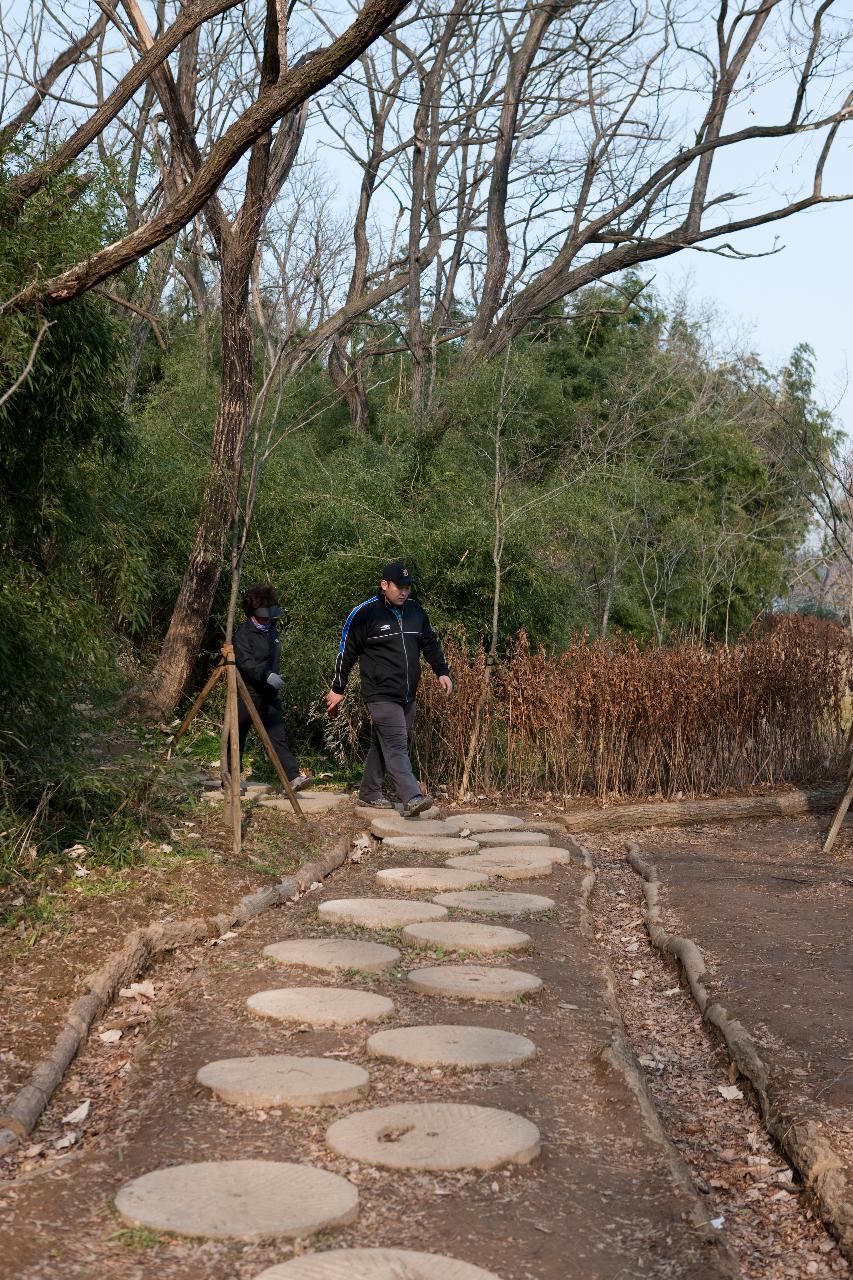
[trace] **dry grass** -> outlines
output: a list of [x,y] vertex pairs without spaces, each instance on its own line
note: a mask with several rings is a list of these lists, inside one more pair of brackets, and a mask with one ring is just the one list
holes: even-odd
[[[640,648],[633,640],[591,641],[581,636],[559,657],[532,648],[522,632],[494,672],[484,703],[481,728],[468,790],[529,797],[591,795],[599,798],[701,795],[821,778],[834,766],[842,740],[842,703],[851,678],[853,641],[841,627],[821,620],[791,616],[772,619],[730,647],[684,640],[664,648]],[[432,679],[423,680],[416,738],[416,755],[421,778],[427,786],[458,790],[478,704],[488,683],[483,652],[454,645],[450,657],[457,691],[446,700]]]

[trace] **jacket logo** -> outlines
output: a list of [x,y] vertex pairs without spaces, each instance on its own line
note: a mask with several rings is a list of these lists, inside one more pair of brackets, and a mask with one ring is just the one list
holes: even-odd
[[380,627],[380,631],[389,631],[391,628],[390,624],[384,624]]

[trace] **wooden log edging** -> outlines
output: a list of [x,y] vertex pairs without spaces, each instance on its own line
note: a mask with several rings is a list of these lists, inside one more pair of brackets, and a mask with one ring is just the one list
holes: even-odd
[[[611,1023],[611,1041],[600,1050],[601,1059],[623,1079],[634,1097],[647,1128],[668,1166],[676,1188],[686,1206],[686,1213],[704,1246],[714,1253],[718,1271],[731,1280],[740,1280],[741,1272],[734,1250],[722,1233],[711,1225],[711,1214],[697,1187],[690,1167],[665,1130],[655,1103],[649,1091],[645,1074],[630,1043],[618,1002],[615,974],[606,954],[599,954],[603,977],[603,998]],[[597,881],[594,861],[587,848],[570,836],[572,850],[583,864],[585,872],[579,892],[580,932],[589,942],[595,939],[596,925],[591,904]]]
[[347,861],[350,840],[344,838],[323,856],[273,885],[245,896],[230,910],[209,918],[196,917],[183,921],[149,925],[132,931],[121,949],[112,953],[100,968],[82,979],[86,992],[72,1003],[50,1052],[34,1068],[27,1082],[21,1087],[0,1119],[0,1158],[11,1153],[28,1138],[97,1018],[114,1000],[120,988],[143,972],[155,957],[184,946],[219,937],[237,926],[243,925],[272,907],[298,898],[314,883],[321,881]]
[[630,843],[626,857],[630,866],[642,880],[645,901],[644,918],[649,938],[657,949],[674,957],[680,965],[703,1019],[718,1029],[738,1070],[751,1084],[765,1128],[812,1193],[823,1221],[838,1242],[842,1252],[849,1262],[853,1262],[853,1180],[844,1161],[832,1144],[822,1124],[794,1112],[780,1096],[758,1045],[742,1023],[729,1017],[726,1009],[711,998],[704,983],[706,968],[702,952],[691,939],[671,936],[661,925],[659,899],[660,882],[655,864],[643,861],[637,843]]
[[675,826],[749,819],[797,816],[828,811],[836,807],[844,788],[836,786],[817,789],[798,789],[773,795],[742,797],[715,797],[692,800],[590,808],[561,815],[561,821],[568,832],[591,832],[633,830],[657,826]]

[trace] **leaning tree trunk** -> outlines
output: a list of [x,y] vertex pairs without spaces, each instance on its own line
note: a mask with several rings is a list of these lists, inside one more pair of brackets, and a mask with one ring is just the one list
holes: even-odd
[[345,402],[353,425],[359,433],[363,434],[367,432],[370,422],[369,405],[360,366],[355,360],[349,363],[343,350],[342,341],[334,341],[330,350],[327,367],[333,385]]
[[236,513],[242,463],[249,425],[253,351],[249,307],[248,274],[223,261],[221,321],[221,378],[219,402],[210,464],[194,543],[163,646],[144,700],[146,711],[162,718],[173,712],[189,679],[206,628],[223,565],[227,535]]

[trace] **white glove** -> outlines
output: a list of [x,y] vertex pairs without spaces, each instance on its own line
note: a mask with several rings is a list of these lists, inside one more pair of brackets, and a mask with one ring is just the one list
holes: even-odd
[[267,683],[273,687],[276,691],[280,690],[283,685],[283,680],[281,676],[274,672],[270,672],[267,677]]

